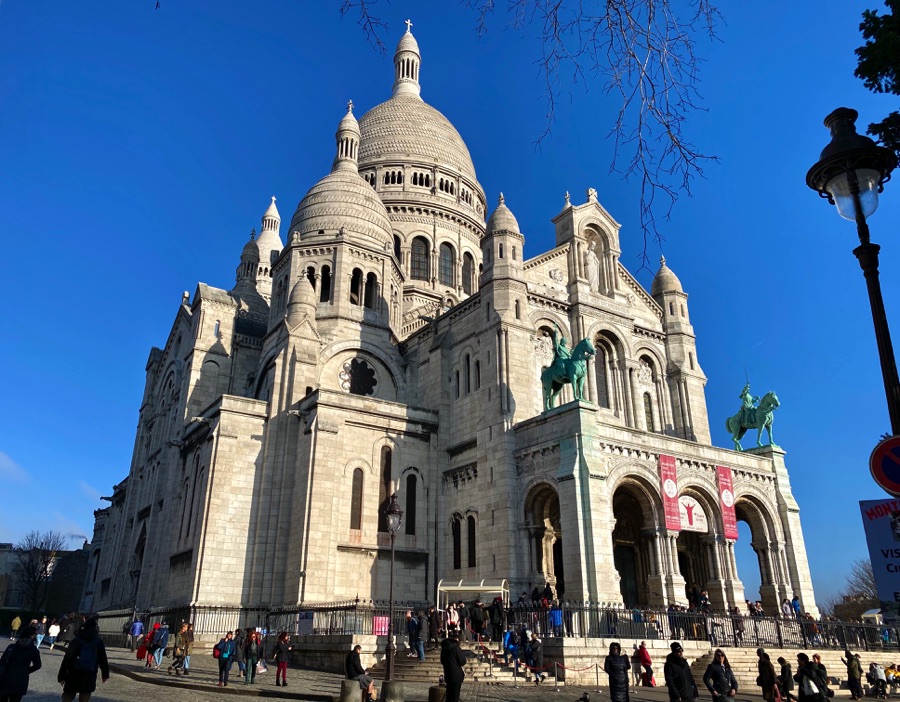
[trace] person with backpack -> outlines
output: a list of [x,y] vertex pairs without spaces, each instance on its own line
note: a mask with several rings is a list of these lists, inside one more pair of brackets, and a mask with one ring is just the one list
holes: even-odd
[[519,653],[519,637],[513,625],[510,624],[507,631],[504,635],[503,641],[504,657],[504,665],[508,665],[510,657],[514,662],[515,671],[518,671]]
[[104,644],[99,635],[97,621],[93,618],[88,620],[81,626],[77,636],[68,645],[57,676],[59,682],[63,687],[62,702],[73,702],[77,694],[80,702],[88,702],[95,689],[98,669],[101,673],[101,679],[104,684],[109,679],[110,671]]
[[131,650],[135,651],[139,643],[144,630],[143,622],[139,618],[135,618],[133,622],[130,625],[128,631],[129,645]]
[[9,645],[0,659],[0,699],[4,702],[19,702],[27,692],[30,675],[42,667],[40,654],[37,647],[32,643],[36,633],[33,626],[27,626],[20,629],[17,641]]
[[232,632],[228,631],[225,635],[213,649],[213,656],[218,659],[219,669],[219,674],[218,687],[228,686],[228,682],[230,670],[236,655],[236,646],[234,641]]
[[169,630],[168,625],[163,621],[155,634],[153,640],[155,668],[158,670],[160,668],[165,651],[168,644],[169,636]]

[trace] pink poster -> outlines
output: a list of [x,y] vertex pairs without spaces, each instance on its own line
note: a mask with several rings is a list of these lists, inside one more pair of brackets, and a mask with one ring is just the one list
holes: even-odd
[[733,488],[732,473],[730,468],[722,466],[717,466],[717,478],[720,497],[720,503],[722,515],[723,530],[723,534],[726,539],[733,540],[738,540],[738,533],[734,503],[735,502]]
[[673,531],[680,531],[681,525],[679,508],[675,458],[673,456],[659,455],[659,465],[666,529]]

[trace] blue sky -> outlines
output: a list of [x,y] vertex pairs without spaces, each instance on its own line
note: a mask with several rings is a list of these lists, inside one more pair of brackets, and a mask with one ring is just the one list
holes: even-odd
[[[545,114],[535,38],[507,29],[500,14],[480,41],[473,31],[475,18],[461,2],[381,1],[378,11],[389,24],[387,57],[374,53],[351,18],[339,18],[339,0],[311,2],[220,0],[215,3],[167,0],[100,0],[85,3],[3,0],[0,6],[0,211],[4,340],[0,345],[0,471],[7,494],[0,518],[0,540],[14,541],[33,528],[54,528],[68,534],[91,534],[92,512],[128,472],[149,347],[164,344],[184,289],[193,292],[198,281],[230,288],[242,246],[274,193],[284,220],[332,162],[334,130],[350,97],[360,114],[391,95],[391,53],[409,15],[423,54],[422,97],[447,115],[467,142],[490,204],[502,189],[526,236],[529,257],[553,246],[552,218],[569,190],[578,204],[590,186],[621,225],[622,260],[648,288],[653,272],[639,270],[638,186],[609,173],[613,145],[605,138],[619,105],[597,80],[574,88],[559,104],[552,136],[535,149]],[[722,158],[662,225],[664,254],[689,294],[715,445],[730,447],[723,420],[736,411],[746,367],[755,391],[776,390],[782,402],[774,423],[799,503],[817,596],[838,590],[849,562],[866,554],[857,501],[882,496],[867,472],[868,453],[889,426],[864,281],[854,256],[855,228],[805,186],[805,174],[829,139],[821,119],[839,105],[855,107],[863,125],[896,108],[896,97],[871,95],[853,75],[860,14],[871,2],[786,3],[764,0],[754,3],[723,2],[719,42],[699,42],[704,112],[693,115],[686,129],[700,148]],[[871,224],[873,240],[882,244],[882,281],[890,320],[900,334],[900,243],[896,242],[900,184],[889,184]],[[744,528],[739,567],[750,594],[759,580]]]

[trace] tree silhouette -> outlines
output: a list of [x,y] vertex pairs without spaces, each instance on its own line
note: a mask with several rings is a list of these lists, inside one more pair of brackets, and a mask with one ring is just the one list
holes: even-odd
[[14,546],[14,560],[13,573],[23,589],[25,602],[30,612],[37,613],[42,609],[47,596],[47,584],[52,576],[58,554],[67,547],[67,538],[55,531],[47,531],[42,534],[35,530],[30,532]]
[[[859,28],[866,43],[855,50],[859,62],[854,74],[864,81],[865,87],[873,92],[900,95],[900,12],[900,0],[884,0],[889,12],[881,15],[875,10],[866,10]],[[891,149],[900,156],[900,112],[895,110],[882,120],[869,125],[867,132],[878,139],[884,146]]]

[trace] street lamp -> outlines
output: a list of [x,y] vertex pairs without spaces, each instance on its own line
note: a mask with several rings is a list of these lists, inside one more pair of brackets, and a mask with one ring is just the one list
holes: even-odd
[[857,111],[849,108],[838,108],[825,118],[824,124],[831,132],[832,140],[821,153],[820,159],[807,173],[806,184],[836,206],[841,217],[856,223],[860,245],[852,251],[858,259],[866,280],[875,331],[893,436],[900,435],[900,383],[881,291],[878,270],[879,245],[871,243],[867,219],[877,208],[878,196],[897,164],[897,157],[891,150],[877,145],[873,140],[856,132]]
[[395,542],[396,533],[400,529],[403,513],[399,506],[397,493],[391,495],[389,504],[385,512],[390,533],[391,549],[391,555],[389,605],[389,618],[387,634],[388,640],[386,651],[387,658],[385,672],[385,683],[392,680],[396,647],[394,643],[393,623],[394,609],[394,596],[393,592],[394,582],[394,564]]

